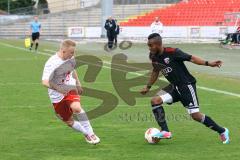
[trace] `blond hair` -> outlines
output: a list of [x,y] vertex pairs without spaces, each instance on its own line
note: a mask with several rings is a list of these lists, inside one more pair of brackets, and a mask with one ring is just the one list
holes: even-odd
[[72,47],[76,47],[76,42],[70,39],[65,39],[67,40],[63,40],[60,46],[61,49],[66,48]]

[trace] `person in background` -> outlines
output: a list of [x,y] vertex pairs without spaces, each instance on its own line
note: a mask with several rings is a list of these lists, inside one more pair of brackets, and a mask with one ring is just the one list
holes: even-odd
[[163,25],[160,20],[159,17],[155,17],[155,21],[152,23],[150,27],[151,27],[151,32],[153,33],[157,33],[161,35],[163,32]]
[[223,44],[240,44],[240,27],[239,25],[234,33],[228,33],[226,38],[223,42]]
[[120,32],[120,28],[117,22],[117,20],[115,20],[116,26],[114,40],[114,44],[117,45],[117,36],[118,36]]
[[232,38],[232,42],[236,44],[240,44],[240,26],[237,27],[239,28],[237,28],[235,33],[233,33]]
[[104,28],[105,28],[107,32],[108,44],[108,48],[111,49],[112,49],[113,45],[114,38],[115,36],[116,24],[113,18],[111,16],[106,20],[105,24]]
[[34,20],[35,21],[31,22],[30,27],[30,31],[32,38],[32,40],[30,49],[31,51],[33,46],[35,43],[35,51],[37,51],[39,45],[39,41],[41,29],[41,25],[38,20],[38,17],[36,16],[35,15]]

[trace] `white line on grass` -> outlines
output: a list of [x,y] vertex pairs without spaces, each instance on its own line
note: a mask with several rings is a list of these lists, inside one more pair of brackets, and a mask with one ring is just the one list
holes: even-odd
[[[210,88],[202,86],[197,86],[197,88],[207,91],[212,92],[218,93],[222,94],[236,97],[240,98],[240,94],[235,93],[221,90]],[[1,45],[17,49],[26,51],[30,51],[28,49],[20,47],[13,46],[13,45],[1,42],[0,43]],[[46,53],[39,51],[36,53],[47,56],[52,56],[52,54]],[[134,72],[130,72],[131,74],[136,75],[143,76],[143,74],[138,73]],[[107,61],[103,61],[104,64],[109,64],[107,65],[111,64],[111,63]],[[103,68],[112,69],[111,67],[106,66],[102,66]],[[127,72],[124,70],[118,69],[114,69],[115,70],[116,70],[123,72]],[[52,50],[47,50],[50,51],[52,52]]]
[[3,58],[5,59],[0,59],[0,61],[32,61],[37,59],[31,58]]
[[45,49],[43,50],[51,53],[56,53],[56,51],[47,49]]
[[36,83],[28,82],[30,83],[24,82],[5,82],[7,83],[3,82],[0,82],[0,86],[9,86],[22,85],[20,86],[25,85],[41,85],[41,83]]
[[[215,89],[202,86],[197,86],[197,88],[211,92],[221,93],[222,94],[229,95],[233,96],[238,97],[240,98],[240,94],[235,93],[226,91],[220,90]],[[141,76],[144,75],[139,73],[133,72],[131,72],[131,74],[133,74]],[[105,64],[109,64],[110,66],[111,63],[104,61]],[[167,82],[167,80],[162,78],[158,78],[160,79]]]
[[[26,82],[0,82],[0,86],[28,86],[32,85],[31,86],[35,85],[39,86],[37,85],[42,85],[39,81],[39,83],[28,82],[30,83]],[[87,85],[85,86],[93,84],[94,83],[94,84],[98,84],[102,86],[108,86],[112,84],[111,82],[90,82],[88,83],[83,83]]]
[[29,105],[7,105],[9,106],[5,105],[4,105],[0,107],[1,109],[5,109],[20,108],[34,108],[47,107],[45,108],[50,107],[52,106],[48,104],[44,104],[42,105],[35,105],[37,106]]
[[[14,46],[13,45],[2,42],[0,42],[1,45],[8,47],[17,49],[30,52],[31,53],[32,53],[29,49],[20,47]],[[51,56],[52,54],[45,53],[40,51],[37,52],[37,53],[48,56]],[[33,53],[34,53],[34,52],[33,51]]]

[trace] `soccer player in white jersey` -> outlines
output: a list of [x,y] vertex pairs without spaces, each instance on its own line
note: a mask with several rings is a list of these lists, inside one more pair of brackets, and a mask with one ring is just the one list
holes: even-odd
[[[76,43],[71,40],[65,40],[61,43],[60,50],[56,54],[49,58],[45,65],[42,78],[42,82],[43,86],[47,87],[49,96],[54,108],[56,115],[64,122],[70,127],[79,132],[83,133],[87,142],[91,144],[96,144],[100,142],[100,140],[95,134],[85,112],[81,106],[80,101],[80,95],[82,94],[83,90],[76,71],[74,69],[74,65],[72,65],[75,61],[74,56],[76,47]],[[73,67],[69,69],[69,64]],[[72,118],[74,114],[76,118]]]

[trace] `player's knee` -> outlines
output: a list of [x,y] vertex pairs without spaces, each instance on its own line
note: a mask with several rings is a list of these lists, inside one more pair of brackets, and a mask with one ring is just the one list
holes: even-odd
[[69,120],[64,122],[70,127],[72,127],[74,122],[72,121],[74,120]]
[[191,115],[192,119],[196,121],[201,122],[202,118],[203,115],[199,112],[195,112],[197,113],[192,113]]
[[162,101],[161,97],[157,96],[156,96],[151,99],[151,103],[152,105],[157,104],[162,104],[163,101]]
[[74,108],[73,112],[77,114],[81,113],[81,108],[79,107],[75,108]]
[[79,102],[73,102],[70,107],[71,107],[71,108],[74,114],[75,113],[81,113],[81,106]]

